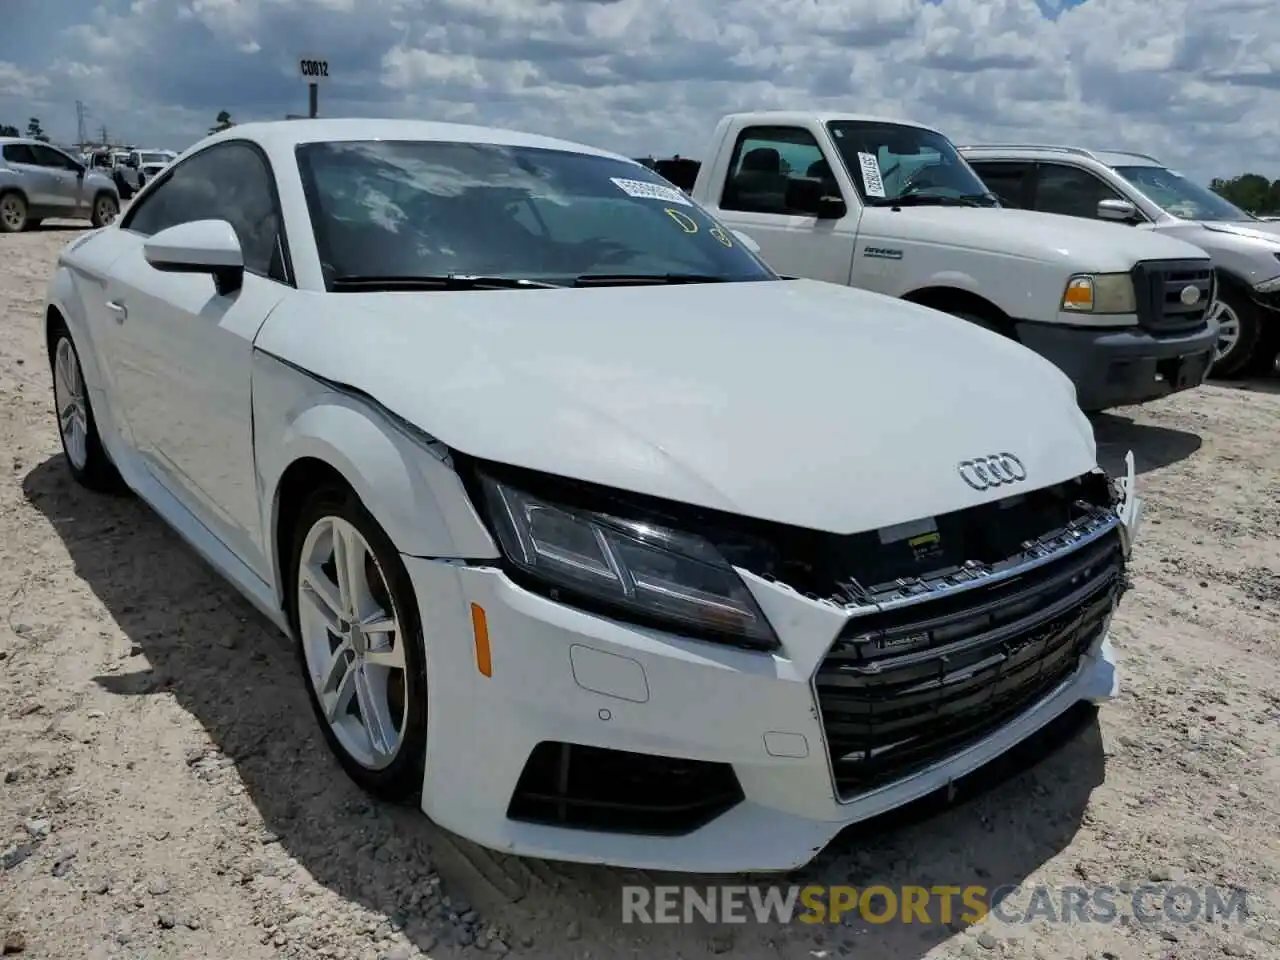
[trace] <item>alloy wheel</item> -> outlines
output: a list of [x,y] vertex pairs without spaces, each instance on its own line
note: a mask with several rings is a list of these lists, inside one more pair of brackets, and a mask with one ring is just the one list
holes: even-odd
[[109,225],[113,222],[117,215],[118,211],[118,207],[114,201],[107,197],[97,199],[94,221],[104,226]]
[[26,209],[22,198],[15,194],[11,193],[0,198],[0,220],[9,231],[18,232],[25,226],[26,218]]
[[1220,360],[1234,349],[1240,339],[1241,329],[1239,318],[1233,309],[1223,300],[1217,300],[1211,310],[1208,318],[1215,321],[1219,324],[1218,340],[1215,347],[1214,358],[1215,363]]
[[303,542],[296,579],[299,632],[309,676],[324,716],[339,744],[356,763],[369,770],[383,770],[395,760],[403,743],[409,711],[404,640],[387,579],[367,541],[353,524],[339,517],[327,516],[314,523]]
[[55,403],[61,436],[66,454],[73,467],[78,470],[84,470],[88,460],[88,414],[84,382],[78,359],[70,339],[64,336],[58,340],[55,350],[54,387]]

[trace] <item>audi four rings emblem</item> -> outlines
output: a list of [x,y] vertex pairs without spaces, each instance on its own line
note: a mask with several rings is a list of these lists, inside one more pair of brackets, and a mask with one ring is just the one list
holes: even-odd
[[973,489],[981,491],[1001,486],[1014,484],[1026,479],[1027,471],[1021,461],[1011,453],[1001,453],[962,461],[956,466],[963,480]]

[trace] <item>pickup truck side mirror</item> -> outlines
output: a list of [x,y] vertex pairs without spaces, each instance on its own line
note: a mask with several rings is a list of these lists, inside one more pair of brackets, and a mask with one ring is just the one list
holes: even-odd
[[1121,222],[1128,222],[1136,219],[1138,212],[1136,206],[1129,201],[1112,198],[1099,200],[1097,207],[1097,217],[1102,220]]
[[823,181],[815,179],[801,178],[789,178],[787,184],[784,202],[790,212],[811,216],[821,219],[840,219],[847,214],[847,205],[840,196],[831,194]]

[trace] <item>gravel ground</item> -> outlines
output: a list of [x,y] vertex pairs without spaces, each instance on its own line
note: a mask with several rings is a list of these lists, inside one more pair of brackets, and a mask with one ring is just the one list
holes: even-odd
[[290,645],[208,570],[144,507],[131,499],[94,497],[72,486],[59,459],[39,310],[55,254],[75,227],[0,237],[0,443],[7,477],[0,485],[0,593],[7,606],[0,636],[0,925],[4,953],[27,957],[406,958],[512,954],[554,960],[650,957],[953,957],[1280,957],[1280,392],[1275,381],[1244,388],[1208,387],[1096,423],[1109,466],[1134,448],[1149,509],[1133,581],[1113,630],[1125,684],[1119,700],[1044,738],[964,789],[952,805],[928,804],[848,834],[797,879],[813,883],[1114,885],[1177,883],[1247,890],[1249,919],[1115,924],[1054,923],[957,925],[625,926],[620,921],[620,885],[668,879],[494,857],[446,835],[414,811],[373,804],[343,778],[315,730]]

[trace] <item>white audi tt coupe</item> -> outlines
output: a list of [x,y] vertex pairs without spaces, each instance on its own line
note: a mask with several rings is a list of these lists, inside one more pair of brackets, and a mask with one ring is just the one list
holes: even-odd
[[47,301],[47,339],[66,463],[87,488],[130,487],[297,643],[317,718],[341,766],[376,795],[413,799],[441,825],[491,847],[522,854],[686,871],[774,870],[805,864],[844,826],[933,791],[1003,752],[1077,703],[1114,693],[1109,627],[1140,510],[1132,476],[1110,480],[1097,469],[1093,434],[1061,372],[1022,346],[923,307],[840,286],[781,279],[686,195],[638,163],[583,146],[505,131],[428,123],[326,120],[240,125],[200,142],[143,188],[121,221],[73,241],[60,256]]

